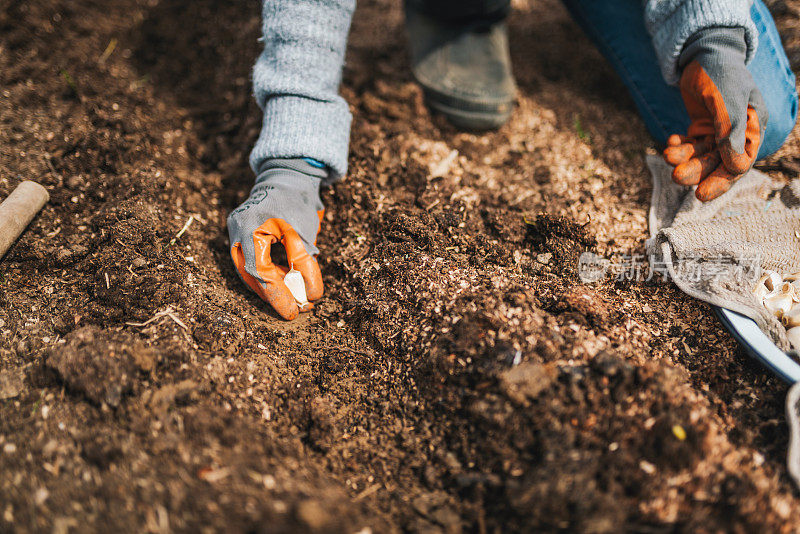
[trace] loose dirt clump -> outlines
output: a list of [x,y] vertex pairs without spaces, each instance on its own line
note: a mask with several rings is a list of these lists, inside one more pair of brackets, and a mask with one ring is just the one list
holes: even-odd
[[113,407],[119,406],[123,394],[130,392],[135,381],[135,374],[140,371],[154,371],[157,356],[152,349],[145,347],[141,341],[128,335],[123,335],[113,339],[108,332],[92,326],[87,326],[68,334],[65,339],[66,343],[50,350],[44,360],[46,366],[54,371],[67,387],[77,393],[84,395],[96,404],[107,404]]
[[[516,2],[509,25],[519,104],[508,126],[482,135],[457,131],[429,112],[409,74],[400,1],[361,1],[353,25],[342,91],[354,111],[349,177],[323,193],[326,212],[319,243],[326,294],[312,312],[286,324],[240,282],[230,261],[224,217],[248,195],[252,177],[246,158],[262,124],[250,92],[250,70],[259,50],[259,9],[252,1],[7,1],[0,8],[0,197],[23,179],[36,179],[49,189],[52,199],[0,265],[0,529],[25,532],[85,530],[281,532],[796,531],[800,502],[784,467],[787,432],[781,415],[785,386],[749,360],[716,321],[710,309],[660,279],[579,281],[579,256],[588,250],[620,263],[644,252],[650,186],[643,155],[656,149],[613,73],[556,1]],[[800,41],[800,4],[771,2],[791,53]],[[781,152],[765,163],[771,173],[794,177],[800,147],[794,134]]]
[[532,221],[527,223],[528,228],[527,237],[534,250],[541,253],[551,255],[547,259],[548,263],[551,256],[561,268],[561,276],[571,275],[575,277],[580,254],[584,252],[593,252],[597,244],[595,238],[587,233],[585,226],[578,224],[566,217],[544,214],[540,214]]

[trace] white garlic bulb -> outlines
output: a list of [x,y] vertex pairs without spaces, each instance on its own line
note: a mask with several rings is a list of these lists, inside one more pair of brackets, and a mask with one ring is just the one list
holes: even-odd
[[800,306],[795,305],[781,317],[782,322],[787,328],[800,327]]
[[757,284],[755,288],[753,289],[753,293],[758,300],[763,303],[763,300],[769,295],[771,295],[771,293],[766,287],[763,282],[758,284]]
[[[800,279],[799,279],[789,282],[794,288],[796,294],[800,297]],[[800,302],[800,299],[795,301]]]
[[787,336],[794,349],[800,351],[800,272],[783,276],[773,271],[765,270],[753,289],[753,293],[771,314],[778,318],[787,329]]
[[770,313],[779,318],[780,318],[791,309],[793,302],[792,295],[789,293],[775,292],[766,297],[764,300],[764,305]]
[[307,298],[305,284],[301,273],[292,267],[291,269],[284,278],[284,283],[292,294],[298,304],[302,307],[308,304],[308,300]]
[[779,287],[783,281],[781,275],[773,271],[766,270],[757,282],[753,290],[754,295],[761,301],[771,296]]
[[766,298],[772,296],[772,292],[766,288],[766,281],[769,275],[765,273],[759,279],[754,286],[752,292],[756,299],[763,305]]
[[797,303],[799,298],[796,287],[790,282],[783,282],[780,286],[777,291],[783,294],[791,296],[793,303]]

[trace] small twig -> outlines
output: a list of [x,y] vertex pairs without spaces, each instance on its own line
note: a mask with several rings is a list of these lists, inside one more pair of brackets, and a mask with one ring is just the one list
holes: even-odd
[[112,38],[104,51],[101,55],[98,60],[99,63],[102,64],[107,60],[116,48],[118,42],[116,38]]
[[164,317],[168,317],[176,323],[180,327],[184,330],[188,332],[189,328],[181,319],[176,316],[174,312],[170,307],[166,309],[156,313],[153,317],[142,323],[128,322],[124,323],[129,326],[142,327],[147,326],[157,320]]
[[165,315],[169,317],[177,324],[182,328],[187,331],[188,331],[188,327],[176,316],[170,311],[168,311]]
[[382,485],[380,484],[374,484],[364,490],[356,496],[354,497],[353,501],[358,502],[371,495],[378,491]]
[[437,199],[425,208],[427,210],[425,211],[430,211],[433,207],[437,206],[440,202],[440,199]]
[[142,323],[128,322],[125,323],[126,325],[138,327],[144,327],[165,316],[172,312],[171,308],[167,308],[166,310],[156,313],[153,317]]
[[189,218],[182,228],[170,242],[169,245],[174,245],[179,238],[185,233],[194,220],[194,216],[190,216]]

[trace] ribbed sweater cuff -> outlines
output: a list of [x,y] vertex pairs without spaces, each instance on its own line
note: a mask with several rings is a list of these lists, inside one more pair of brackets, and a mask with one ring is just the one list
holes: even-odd
[[296,96],[276,96],[269,99],[264,106],[263,124],[260,135],[250,155],[250,164],[256,174],[264,161],[275,158],[312,158],[326,164],[330,171],[329,177],[322,182],[326,185],[342,178],[346,174],[351,115],[346,101],[340,97],[333,101],[322,101]]
[[697,32],[703,29],[713,27],[744,27],[747,47],[747,63],[754,57],[758,42],[758,33],[750,15],[750,2],[726,0],[687,0],[680,3],[673,12],[663,19],[654,22],[654,27],[649,28],[653,37],[653,42],[664,78],[670,85],[677,85],[680,75],[678,60],[686,41]]

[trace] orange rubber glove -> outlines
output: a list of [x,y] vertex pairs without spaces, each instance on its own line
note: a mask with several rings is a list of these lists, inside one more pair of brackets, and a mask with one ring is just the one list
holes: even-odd
[[[310,302],[301,310],[283,280],[290,267],[299,271],[305,283],[308,301],[318,300],[323,294],[322,276],[315,257],[318,253],[316,242],[324,211],[319,195],[320,182],[327,176],[327,171],[301,159],[277,159],[266,162],[247,200],[229,215],[228,222],[232,259],[242,280],[286,320],[292,320],[302,311],[309,311],[314,306]],[[277,243],[283,244],[289,266],[276,265],[271,258],[272,246]]]
[[702,30],[686,43],[678,64],[683,68],[680,83],[681,93],[691,121],[687,134],[670,136],[664,154],[666,161],[675,167],[672,177],[676,183],[687,186],[698,185],[695,194],[700,201],[709,201],[726,192],[732,184],[754,165],[763,138],[768,118],[768,113],[762,96],[745,64],[747,50],[743,28],[719,28]]

